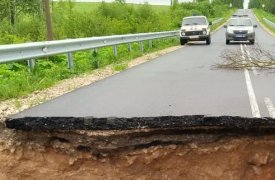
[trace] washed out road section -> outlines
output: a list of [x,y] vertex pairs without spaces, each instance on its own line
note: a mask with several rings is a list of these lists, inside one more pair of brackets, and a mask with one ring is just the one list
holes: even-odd
[[[122,118],[131,118],[135,117],[151,119],[147,117],[155,117],[156,121],[161,116],[170,117],[181,117],[201,115],[205,117],[253,117],[247,88],[246,79],[243,70],[232,70],[218,69],[216,64],[222,63],[221,53],[227,49],[240,49],[240,43],[234,43],[231,45],[225,45],[225,29],[221,29],[212,35],[212,43],[210,46],[200,42],[191,43],[173,52],[157,58],[154,60],[132,68],[103,80],[81,88],[40,105],[24,111],[13,116],[6,122],[10,123],[14,120],[54,119],[56,117],[60,120],[69,121],[72,116],[75,120],[83,118],[86,118],[86,122],[102,118],[116,117],[118,121]],[[274,85],[265,80],[275,79],[275,74],[270,69],[269,73],[258,71],[260,75],[256,76],[249,72],[252,87],[255,91],[255,97],[257,100],[261,117],[270,117],[264,101],[264,97],[258,97],[258,93],[262,96],[267,96],[271,101],[275,101],[273,91]],[[271,38],[260,27],[256,31],[257,42],[261,47],[269,49],[269,45],[275,42],[275,38]],[[270,89],[264,88],[266,83]],[[247,45],[246,48],[252,45]],[[65,126],[69,124],[64,123]]]

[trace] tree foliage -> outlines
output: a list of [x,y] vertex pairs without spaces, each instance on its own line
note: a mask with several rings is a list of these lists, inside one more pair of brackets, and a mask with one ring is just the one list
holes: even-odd
[[[195,14],[203,14],[210,18],[220,17],[229,9],[228,4],[221,0],[216,0],[211,4],[206,1],[195,3],[183,3],[179,4],[177,0],[173,0],[173,6],[165,11],[158,11],[148,4],[141,5],[137,6],[126,4],[124,0],[117,0],[112,3],[108,3],[102,2],[94,11],[83,12],[74,10],[76,4],[70,0],[52,3],[52,16],[54,35],[54,39],[76,38],[119,34],[149,32],[171,30],[177,29],[179,24],[184,16]],[[4,11],[0,11],[0,23],[1,21],[0,32],[1,36],[0,41],[1,44],[22,42],[29,41],[43,41],[47,39],[45,20],[43,9],[43,0],[0,0],[0,7],[6,7]],[[9,8],[12,1],[15,2],[15,21],[11,24],[10,12]]]
[[233,7],[241,9],[243,8],[243,1],[245,0],[215,0],[215,1],[220,3],[227,4],[229,6],[231,3],[232,7]]
[[[103,2],[97,8],[87,12],[75,11],[76,4],[71,1],[62,1],[53,3],[51,8],[54,33],[56,39],[76,38],[120,34],[147,32],[173,30],[178,29],[178,25],[184,16],[188,16],[194,14],[202,14],[212,19],[225,16],[229,10],[228,5],[221,1],[216,0],[211,5],[207,2],[180,4],[175,4],[162,12],[147,4],[137,6],[126,4],[124,0],[118,0],[113,3],[108,4]],[[91,56],[91,51],[81,52],[74,53],[74,57],[75,67],[73,71],[68,70],[66,55],[60,55],[41,60],[36,60],[36,66],[33,72],[29,73],[26,62],[13,63],[0,65],[0,100],[25,95],[30,92],[48,87],[60,80],[94,69],[101,68],[113,63],[118,63],[115,67],[116,70],[125,68],[125,64],[121,64],[122,58],[125,61],[141,55],[140,48],[138,43],[132,43],[132,53],[129,53],[126,45],[119,46],[119,57],[114,57],[112,47],[101,48],[99,54],[95,53]],[[42,41],[47,40],[46,28],[42,1],[34,0],[16,0],[16,3],[23,2],[33,2],[34,7],[30,7],[22,4],[17,4],[14,23],[11,23],[9,8],[0,11],[0,44],[6,44],[19,43],[31,41]],[[153,48],[167,47],[178,43],[174,37],[173,39],[163,41],[155,39]],[[0,0],[0,7],[9,7],[11,1],[5,0]],[[145,41],[144,46],[145,53],[151,49]]]
[[16,22],[16,18],[23,14],[31,14],[36,16],[42,13],[42,0],[1,0],[0,3],[0,10],[1,8],[0,15],[0,19],[4,19],[5,17],[13,26]]
[[250,0],[249,7],[252,8],[261,8],[271,13],[275,14],[275,0]]

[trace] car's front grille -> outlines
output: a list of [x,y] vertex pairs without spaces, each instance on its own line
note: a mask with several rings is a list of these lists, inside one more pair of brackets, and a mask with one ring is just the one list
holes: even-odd
[[234,34],[247,34],[247,31],[245,30],[234,30]]
[[188,36],[197,35],[202,35],[203,34],[202,31],[188,31],[184,33]]

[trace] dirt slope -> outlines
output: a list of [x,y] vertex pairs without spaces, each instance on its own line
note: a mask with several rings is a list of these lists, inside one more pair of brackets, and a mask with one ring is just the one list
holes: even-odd
[[[248,135],[226,134],[221,135],[197,133],[192,135],[180,134],[164,134],[159,132],[153,133],[148,131],[140,132],[125,132],[121,133],[113,132],[72,132],[68,133],[64,132],[53,133],[43,132],[17,132],[6,129],[2,127],[1,131],[0,148],[0,179],[75,179],[103,179],[101,180],[113,179],[190,179],[194,180],[199,179],[262,179],[275,179],[275,135]],[[137,143],[134,146],[130,145],[129,141]],[[142,140],[143,138],[151,141],[146,142]]]

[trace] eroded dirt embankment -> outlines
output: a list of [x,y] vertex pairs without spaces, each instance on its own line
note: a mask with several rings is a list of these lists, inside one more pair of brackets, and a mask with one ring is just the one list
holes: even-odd
[[184,129],[169,129],[114,131],[94,131],[54,132],[26,132],[9,130],[2,126],[0,140],[0,179],[111,179],[204,179],[275,179],[275,135],[256,132],[242,133],[238,132],[234,133],[224,132],[217,130],[210,131],[206,130]]

